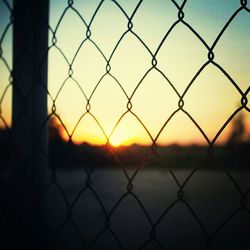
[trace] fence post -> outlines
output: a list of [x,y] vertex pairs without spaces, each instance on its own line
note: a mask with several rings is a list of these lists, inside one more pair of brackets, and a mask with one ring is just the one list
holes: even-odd
[[[23,235],[18,237],[28,248],[32,248],[33,243],[36,243],[36,249],[40,249],[42,242],[37,242],[41,237],[43,233],[42,204],[40,199],[43,190],[47,183],[48,173],[48,132],[45,123],[47,116],[47,64],[48,30],[49,0],[14,0],[13,7],[13,15],[14,19],[13,32],[13,94],[12,119],[13,151],[13,194],[15,198],[16,210],[15,212],[19,215],[17,220],[20,225],[18,234]],[[32,235],[25,236],[26,231]]]

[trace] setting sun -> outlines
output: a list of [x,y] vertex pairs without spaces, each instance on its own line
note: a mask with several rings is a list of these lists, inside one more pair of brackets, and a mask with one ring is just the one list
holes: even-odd
[[133,143],[133,139],[132,138],[128,138],[128,134],[127,136],[126,133],[114,133],[110,138],[109,143],[110,141],[110,144],[114,147],[127,146],[132,144]]
[[118,138],[113,138],[110,140],[110,144],[114,147],[118,147],[121,146],[122,142],[123,143],[122,139],[117,137]]

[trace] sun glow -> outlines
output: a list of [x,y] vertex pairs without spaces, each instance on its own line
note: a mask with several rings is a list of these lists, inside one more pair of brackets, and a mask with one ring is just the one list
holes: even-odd
[[110,139],[110,144],[114,147],[118,147],[122,145],[123,142],[122,141],[120,138],[115,138],[111,140]]
[[128,134],[122,134],[116,133],[111,136],[109,141],[112,146],[114,147],[127,146],[132,144],[133,142],[134,141],[130,138],[128,138]]

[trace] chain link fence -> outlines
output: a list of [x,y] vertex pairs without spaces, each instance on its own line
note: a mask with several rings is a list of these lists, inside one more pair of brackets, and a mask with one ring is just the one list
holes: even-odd
[[[249,15],[250,10],[247,0],[235,1],[237,7],[218,33],[210,46],[191,23],[187,22],[185,6],[192,1],[168,1],[177,14],[170,26],[164,26],[164,33],[154,50],[136,29],[136,17],[147,0],[134,1],[129,12],[124,1],[97,1],[91,3],[92,9],[86,18],[82,13],[79,1],[51,1],[50,6],[58,6],[57,13],[51,13],[50,18],[56,20],[54,28],[48,20],[48,5],[29,0],[26,6],[14,1],[14,7],[10,1],[1,0],[0,8],[4,18],[0,35],[0,79],[1,83],[0,104],[1,152],[1,228],[2,242],[11,249],[19,245],[32,249],[247,249],[249,245],[250,216],[249,199],[249,138],[243,135],[244,125],[240,116],[244,112],[249,120],[248,98],[250,86],[243,88],[216,59],[216,47],[234,21],[243,13]],[[210,65],[216,68],[227,80],[228,88],[232,87],[237,92],[239,104],[211,139],[191,112],[185,106],[185,100],[200,76]],[[190,32],[206,51],[207,59],[203,62],[182,91],[177,88],[177,83],[162,69],[158,59],[164,44],[168,44],[169,38],[180,25]],[[135,99],[147,78],[153,72],[161,76],[176,98],[175,109],[164,120],[163,124],[154,134],[144,120],[143,116],[136,112]],[[147,55],[149,65],[134,86],[128,92],[127,82],[114,74],[114,58],[123,42],[128,36],[133,37]],[[202,145],[181,146],[175,145],[164,146],[159,142],[160,138],[176,116],[181,113],[185,115],[205,141]],[[125,28],[119,29],[118,40],[107,50],[95,37],[94,23],[108,2],[126,22]],[[94,108],[98,98],[103,97],[101,106],[112,98],[112,93],[98,92],[107,77],[119,89],[124,104],[122,112],[112,121],[114,125],[108,129],[99,118],[98,110]],[[129,122],[134,120],[145,133],[151,144],[147,146],[132,145],[127,147],[115,147],[114,137],[123,121],[128,118]],[[78,74],[82,69],[81,63],[77,69],[76,62],[85,46],[91,46],[100,59],[100,65],[95,65],[97,71],[89,72],[97,78],[97,72],[104,72],[88,87]],[[88,126],[83,123],[86,119],[90,119],[103,139],[98,147],[74,140],[78,129],[87,130]],[[69,12],[76,17],[84,32],[81,36],[81,40],[75,50],[71,43],[74,36],[74,26],[70,28],[72,34],[59,33]],[[66,119],[61,113],[67,103],[61,96],[65,88],[69,93],[72,86],[77,89],[76,94],[82,98]],[[227,144],[216,144],[223,134],[230,126],[234,129]],[[71,56],[60,45],[60,37],[68,35],[68,47],[73,51]],[[63,61],[63,67],[52,60],[54,51]],[[79,116],[71,127],[65,120],[71,120],[75,112]],[[98,31],[105,37],[109,27],[102,27]],[[41,12],[41,16],[31,15],[30,10]],[[21,19],[29,24],[22,29]],[[11,33],[14,28],[14,44],[12,49],[12,38]],[[40,35],[47,31],[49,39]],[[60,81],[56,82],[53,74],[59,76]],[[166,109],[168,107],[158,107],[159,111]],[[152,80],[153,88],[159,87]],[[86,58],[87,64],[91,62],[91,58]],[[116,20],[112,20],[113,26],[117,25]],[[154,110],[153,121],[158,111]],[[77,98],[71,94],[70,99]],[[138,58],[138,64],[143,64]],[[153,97],[148,93],[148,99]]]

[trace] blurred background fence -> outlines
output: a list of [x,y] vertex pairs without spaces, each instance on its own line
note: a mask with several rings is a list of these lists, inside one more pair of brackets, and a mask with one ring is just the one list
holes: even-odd
[[[250,218],[249,195],[250,190],[249,153],[250,146],[249,129],[249,74],[250,10],[247,0],[200,3],[196,1],[142,1],[53,1],[36,0],[16,1],[0,0],[0,98],[1,226],[1,244],[6,245],[5,249],[13,249],[20,246],[29,249],[249,249]],[[207,19],[212,24],[201,30],[196,22],[208,11],[218,13],[218,20]],[[239,38],[236,47],[226,50],[226,42]],[[197,9],[198,19],[190,19],[193,9]],[[230,37],[230,27],[237,27]]]

